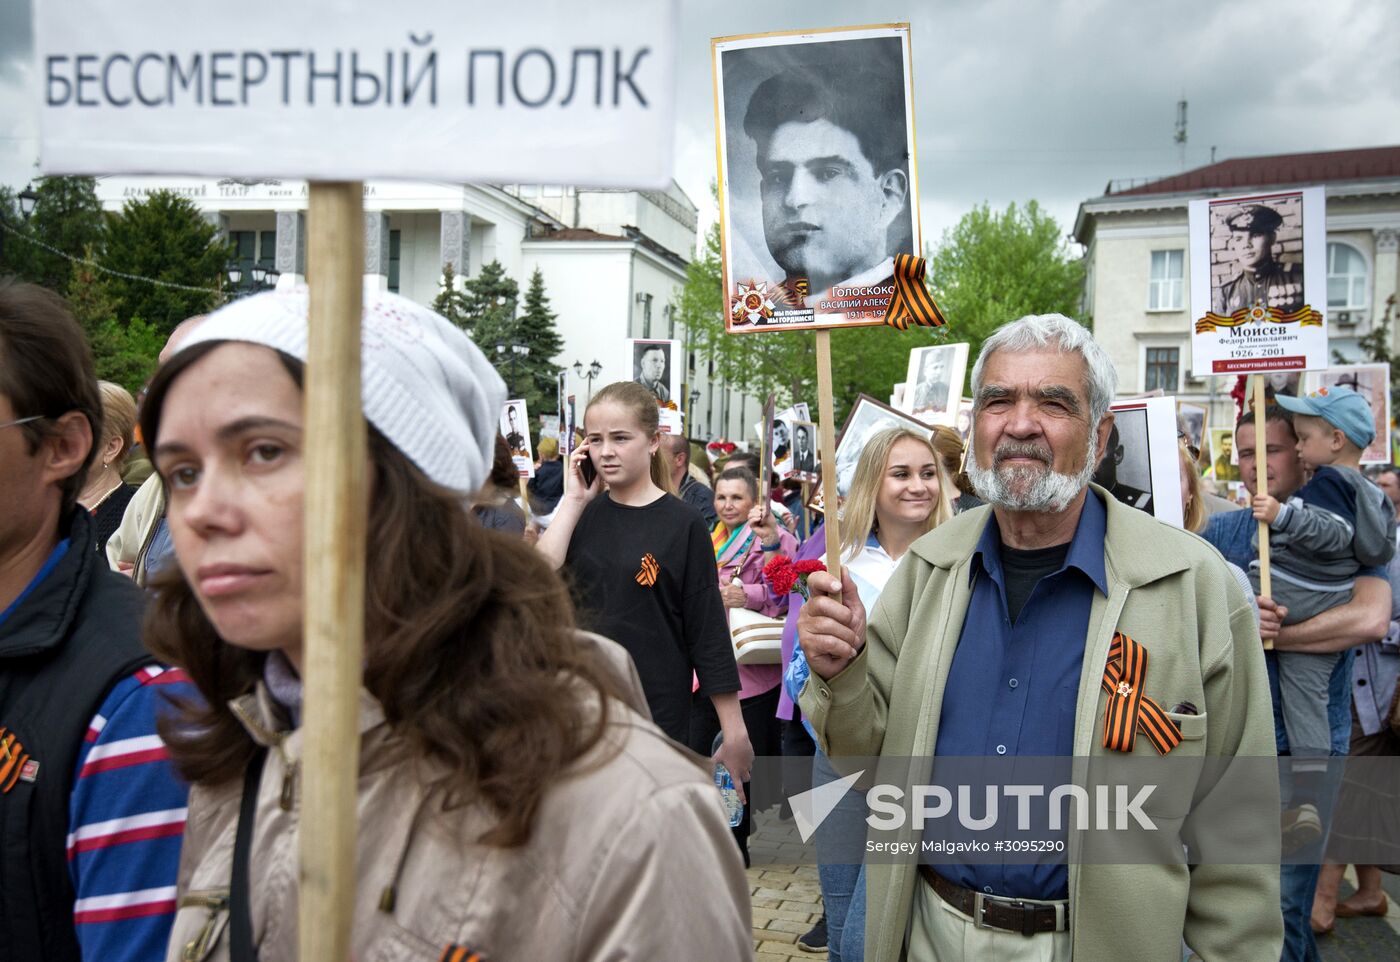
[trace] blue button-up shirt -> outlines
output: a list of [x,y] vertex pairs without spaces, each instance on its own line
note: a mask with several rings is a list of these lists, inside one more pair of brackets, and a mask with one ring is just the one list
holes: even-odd
[[[1071,756],[1082,662],[1094,590],[1107,597],[1104,551],[1106,508],[1092,490],[1087,497],[1062,567],[1039,580],[1013,626],[1008,615],[1000,533],[994,514],[988,521],[971,560],[972,596],[946,683],[935,756]],[[1068,874],[1065,864],[944,864],[934,869],[956,884],[1005,898],[1066,899]],[[1006,827],[1010,800],[1003,798],[998,828]],[[929,829],[929,837],[947,835],[941,827]],[[975,818],[983,814],[980,800],[970,815]]]

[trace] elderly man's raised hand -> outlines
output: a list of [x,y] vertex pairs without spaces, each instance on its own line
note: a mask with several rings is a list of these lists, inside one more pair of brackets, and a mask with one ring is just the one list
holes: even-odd
[[[843,570],[840,584],[827,572],[814,572],[807,578],[811,597],[802,607],[797,624],[798,639],[811,670],[823,679],[829,679],[845,669],[865,644],[866,613],[850,575]],[[835,597],[839,587],[839,599]]]

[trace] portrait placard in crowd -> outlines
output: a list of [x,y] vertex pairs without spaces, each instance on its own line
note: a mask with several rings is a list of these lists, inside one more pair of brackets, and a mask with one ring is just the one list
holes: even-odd
[[910,428],[925,437],[933,436],[930,426],[867,395],[859,394],[840,432],[836,450],[837,491],[842,497],[847,495],[863,448],[871,437],[883,430],[898,427]]
[[1143,511],[1163,521],[1181,527],[1184,523],[1181,500],[1175,397],[1158,397],[1141,400],[1122,401],[1111,405],[1115,420],[1093,480],[1107,489],[1119,502]]
[[964,342],[911,349],[907,379],[902,409],[926,424],[956,425],[957,403],[961,397],[968,356],[969,345]]
[[1383,363],[1334,366],[1321,371],[1307,373],[1304,379],[1305,393],[1328,387],[1344,386],[1357,392],[1371,408],[1375,430],[1375,438],[1365,450],[1361,459],[1362,464],[1389,464],[1391,409],[1389,366]]
[[817,440],[818,436],[815,423],[795,420],[792,424],[792,448],[790,473],[784,476],[784,480],[793,479],[815,483],[821,479],[817,471]]
[[726,37],[712,41],[719,165],[722,255],[728,329],[732,333],[799,327],[805,329],[881,324],[893,292],[893,255],[921,252],[909,32],[907,23],[835,30]]
[[1203,445],[1208,418],[1207,407],[1187,402],[1178,402],[1178,415],[1183,429],[1191,446],[1200,451]]
[[1195,200],[1188,205],[1191,263],[1192,371],[1196,376],[1313,370],[1327,366],[1325,201],[1322,187],[1274,193]]
[[681,377],[680,342],[676,340],[648,339],[627,339],[625,360],[630,366],[633,380],[647,388],[656,397],[660,411],[660,430],[664,433],[681,433],[683,429],[680,402],[682,398]]
[[1205,476],[1221,482],[1239,482],[1241,478],[1238,465],[1238,456],[1234,449],[1234,434],[1232,428],[1212,428],[1208,430],[1209,446],[1202,456],[1208,459],[1209,467]]
[[500,415],[499,424],[500,435],[505,439],[510,450],[511,456],[521,478],[534,478],[534,460],[532,444],[528,427],[528,418],[526,401],[522,399],[506,400]]

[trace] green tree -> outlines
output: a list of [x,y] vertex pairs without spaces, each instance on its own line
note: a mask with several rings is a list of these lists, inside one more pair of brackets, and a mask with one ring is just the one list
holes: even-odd
[[116,303],[107,284],[105,275],[95,267],[96,255],[94,248],[90,246],[85,249],[82,260],[74,265],[66,291],[66,295],[70,310],[91,341],[107,321],[114,319],[117,315]]
[[104,213],[95,191],[95,179],[88,177],[47,177],[39,180],[34,188],[38,196],[31,216],[26,220],[22,216],[13,192],[7,189],[0,190],[0,215],[14,230],[5,232],[0,274],[11,274],[60,292],[67,290],[74,260],[80,258],[88,248],[101,250],[104,230]]
[[134,395],[138,395],[154,373],[158,363],[159,353],[168,339],[166,333],[136,316],[122,324],[115,318],[110,318],[100,326],[93,337],[97,378],[120,384]]
[[120,213],[109,215],[106,236],[105,264],[119,271],[182,286],[174,287],[112,276],[108,283],[117,307],[118,320],[141,317],[165,336],[186,317],[208,312],[222,300],[222,273],[234,252],[217,227],[206,220],[189,200],[168,191],[156,191],[144,199],[129,201]]
[[511,344],[514,333],[516,308],[519,297],[518,283],[508,276],[498,260],[483,265],[478,275],[465,281],[464,304],[467,322],[464,328],[488,356],[494,357],[496,343]]
[[1081,312],[1084,272],[1083,261],[1072,255],[1059,224],[1032,199],[1023,208],[1012,202],[1005,211],[996,214],[985,203],[963,216],[957,225],[945,232],[930,261],[932,293],[949,321],[949,339],[970,343],[970,358],[976,357],[983,341],[1001,324],[1028,314],[1060,313],[1084,322]]
[[469,330],[469,309],[466,296],[457,281],[457,276],[450,262],[444,265],[441,282],[442,288],[432,305],[432,310],[463,330]]
[[541,272],[537,267],[531,277],[525,294],[523,311],[515,324],[515,342],[529,348],[530,354],[521,360],[517,382],[517,392],[525,398],[532,416],[553,410],[556,402],[556,379],[560,367],[554,362],[564,345],[555,323],[557,316],[551,309]]

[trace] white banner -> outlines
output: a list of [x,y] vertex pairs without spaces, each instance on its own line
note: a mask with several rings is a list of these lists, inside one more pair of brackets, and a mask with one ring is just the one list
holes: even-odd
[[42,171],[47,174],[176,174],[362,180],[379,177],[497,183],[553,183],[658,188],[670,183],[674,129],[677,4],[675,0],[614,0],[585,9],[563,0],[540,0],[526,9],[512,5],[419,0],[374,4],[329,0],[170,3],[166,0],[46,0],[35,5]]

